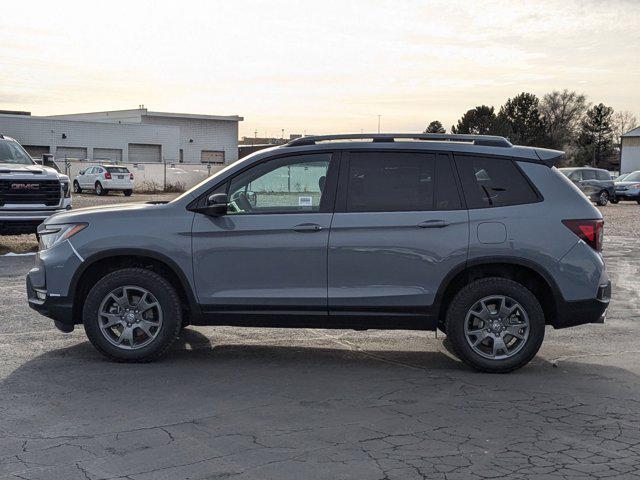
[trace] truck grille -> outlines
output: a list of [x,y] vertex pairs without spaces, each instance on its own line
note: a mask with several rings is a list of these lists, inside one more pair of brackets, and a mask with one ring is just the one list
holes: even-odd
[[61,189],[59,180],[13,180],[5,179],[0,181],[0,206],[8,204],[34,204],[50,206],[55,206],[59,204],[61,195]]

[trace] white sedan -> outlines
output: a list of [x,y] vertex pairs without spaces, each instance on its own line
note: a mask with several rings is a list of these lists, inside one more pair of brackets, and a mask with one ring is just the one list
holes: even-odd
[[115,190],[122,191],[125,196],[129,196],[133,193],[134,176],[126,167],[115,165],[100,165],[89,167],[80,171],[73,181],[73,191],[80,194],[84,190],[94,190],[98,196],[107,195],[109,191]]

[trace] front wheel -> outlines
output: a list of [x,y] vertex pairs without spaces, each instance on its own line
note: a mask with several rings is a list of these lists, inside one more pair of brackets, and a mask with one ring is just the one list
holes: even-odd
[[126,197],[127,195],[127,197],[132,195],[133,191],[130,189],[126,190],[123,191],[123,192]]
[[73,184],[73,192],[78,194],[82,193],[82,189],[80,186],[78,181],[74,181]]
[[506,373],[524,366],[536,355],[543,341],[545,328],[545,317],[540,304],[534,295],[521,284],[508,279],[495,277],[475,281],[461,289],[455,296],[449,307],[446,318],[446,331],[456,355],[464,362],[478,370],[491,373]]
[[602,206],[606,206],[609,201],[609,193],[604,190],[599,193],[597,200],[597,205]]
[[180,299],[175,289],[167,279],[155,272],[142,268],[125,268],[111,273],[99,280],[90,291],[85,301],[83,309],[83,322],[86,334],[96,349],[112,360],[123,362],[146,362],[154,360],[163,355],[177,336],[183,323]]
[[611,199],[609,200],[611,204],[617,204],[619,203],[619,199],[616,197],[611,197],[613,198],[609,198]]

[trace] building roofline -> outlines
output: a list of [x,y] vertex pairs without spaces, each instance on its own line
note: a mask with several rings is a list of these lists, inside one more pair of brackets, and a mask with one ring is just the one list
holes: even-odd
[[622,137],[636,137],[640,136],[640,126],[636,127],[635,127],[623,134]]
[[145,108],[143,109],[131,109],[100,111],[44,116],[39,118],[66,118],[71,119],[85,115],[100,115],[109,116],[109,114],[129,114],[143,116],[159,117],[178,118],[193,119],[227,121],[241,121],[245,119],[237,115],[214,115],[200,114],[178,113],[168,112],[150,111]]

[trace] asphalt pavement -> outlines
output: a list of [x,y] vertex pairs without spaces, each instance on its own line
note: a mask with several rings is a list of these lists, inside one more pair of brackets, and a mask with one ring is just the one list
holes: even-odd
[[71,334],[58,333],[52,322],[27,308],[23,279],[34,257],[0,257],[0,479],[348,479],[527,479],[640,478],[640,288],[640,239],[607,237],[605,255],[614,286],[614,296],[605,325],[588,325],[566,330],[547,329],[541,353],[525,368],[507,375],[478,374],[461,364],[449,351],[443,335],[432,332],[244,329],[225,327],[189,327],[163,361],[142,365],[113,364],[103,359],[86,340],[81,327]]

